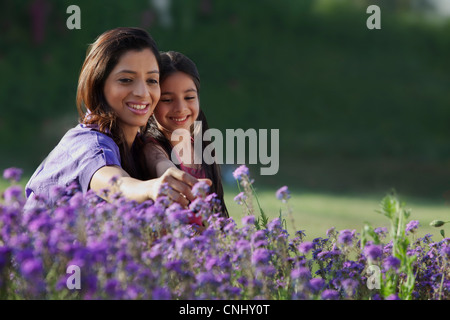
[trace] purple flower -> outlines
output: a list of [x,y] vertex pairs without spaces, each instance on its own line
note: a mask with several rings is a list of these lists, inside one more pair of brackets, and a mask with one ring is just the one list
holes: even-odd
[[168,192],[172,189],[171,188],[168,183],[162,183],[158,191],[158,197],[164,196],[168,196]]
[[335,227],[330,227],[332,228],[329,228],[326,232],[327,237],[331,237],[335,232]]
[[245,192],[241,192],[236,196],[235,195],[234,200],[237,204],[242,205],[247,200],[247,196],[243,193]]
[[252,255],[252,263],[254,264],[267,263],[270,259],[270,253],[267,249],[263,248],[259,248],[255,250],[254,251]]
[[152,294],[152,298],[155,300],[169,300],[171,299],[171,295],[170,291],[166,288],[157,287],[153,289]]
[[352,230],[341,230],[339,234],[338,241],[339,243],[347,245],[351,245],[353,240],[353,237],[355,233],[355,230],[351,231]]
[[181,238],[183,239],[178,239],[175,246],[177,250],[180,255],[184,253],[183,252],[192,250],[194,246],[193,240],[192,242],[191,238]]
[[184,224],[188,223],[189,219],[188,215],[188,211],[183,209],[178,203],[173,203],[167,208],[166,213],[166,217],[169,224],[173,225],[177,225]]
[[370,259],[373,260],[375,260],[381,257],[383,253],[383,250],[381,246],[379,245],[367,245],[364,249],[363,251],[365,256]]
[[62,197],[65,193],[65,189],[61,186],[56,185],[51,187],[50,186],[49,193],[50,198],[54,199],[58,199]]
[[443,246],[441,250],[441,254],[448,259],[450,259],[450,246],[446,246],[448,245],[444,246]]
[[118,298],[117,295],[119,294],[117,294],[120,288],[120,281],[119,281],[116,279],[108,279],[105,285],[105,291],[109,296],[113,297]]
[[5,190],[3,195],[5,200],[7,203],[11,203],[15,201],[18,201],[23,200],[22,189],[21,187],[17,185],[14,185],[9,187]]
[[216,285],[220,284],[218,280],[216,278],[213,273],[209,272],[201,272],[195,276],[198,283],[200,286],[204,286],[208,284],[216,286]]
[[21,178],[23,171],[23,170],[19,168],[11,167],[12,168],[5,169],[3,173],[3,178],[12,182],[19,182]]
[[346,279],[342,281],[342,286],[349,296],[351,296],[353,295],[355,291],[358,286],[358,282],[356,280],[352,279]]
[[243,225],[246,226],[250,226],[255,224],[255,216],[253,215],[248,215],[244,216],[241,220]]
[[273,232],[281,230],[281,222],[279,218],[275,218],[268,223],[267,228],[269,231]]
[[190,203],[189,208],[191,210],[196,213],[198,212],[202,212],[203,210],[203,209],[207,208],[208,205],[205,200],[204,200],[200,198],[196,198],[195,200]]
[[240,180],[247,176],[248,179],[249,174],[249,170],[245,165],[241,165],[233,172],[233,176],[236,180]]
[[298,250],[302,253],[305,254],[307,253],[315,247],[315,244],[312,242],[303,242],[298,246]]
[[387,300],[400,300],[397,294],[392,294],[385,299]]
[[311,275],[309,268],[303,267],[299,267],[301,268],[296,268],[291,271],[291,278],[294,279],[308,279],[312,276]]
[[283,202],[287,202],[288,199],[291,198],[290,191],[289,191],[287,186],[284,186],[282,187],[276,191],[276,197],[277,199],[282,201]]
[[30,259],[27,259],[21,263],[21,271],[24,276],[25,277],[31,279],[41,276],[43,271],[43,267],[42,262],[38,259],[32,258],[28,258]]
[[411,221],[406,225],[406,229],[405,230],[407,235],[409,232],[413,233],[420,225],[419,221],[417,220],[413,220]]
[[73,195],[74,196],[70,198],[69,203],[71,207],[76,208],[81,208],[84,204],[84,202],[85,200],[82,192],[77,192]]
[[327,300],[338,300],[339,298],[339,292],[335,290],[331,289],[327,289],[323,291],[322,296],[321,294],[322,299]]
[[385,227],[378,227],[374,229],[374,231],[377,235],[384,236],[388,233],[388,229]]
[[195,197],[198,197],[205,198],[208,193],[210,188],[208,184],[204,181],[198,181],[192,188],[192,192]]
[[392,269],[397,270],[399,267],[401,263],[401,262],[398,258],[391,256],[389,256],[384,260],[383,265],[386,270]]
[[312,292],[315,293],[319,292],[324,286],[325,285],[325,281],[321,278],[314,278],[309,281],[309,286]]

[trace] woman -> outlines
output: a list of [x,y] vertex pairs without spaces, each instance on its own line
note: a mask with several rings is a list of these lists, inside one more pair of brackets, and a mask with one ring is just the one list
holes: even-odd
[[[158,197],[163,182],[171,187],[168,196],[185,207],[194,198],[190,188],[199,180],[179,170],[171,169],[158,179],[142,180],[144,167],[136,159],[142,145],[142,132],[146,131],[147,122],[160,97],[159,74],[160,56],[155,42],[147,32],[138,28],[117,28],[104,33],[92,44],[82,67],[78,83],[77,98],[77,106],[80,117],[80,124],[67,132],[60,142],[34,173],[26,187],[27,207],[33,207],[39,198],[45,198],[51,206],[56,200],[51,197],[51,188],[55,186],[66,187],[75,182],[86,192],[90,189],[98,193],[111,188],[110,194],[121,192],[124,197],[140,202]],[[110,184],[114,177],[115,184]]]

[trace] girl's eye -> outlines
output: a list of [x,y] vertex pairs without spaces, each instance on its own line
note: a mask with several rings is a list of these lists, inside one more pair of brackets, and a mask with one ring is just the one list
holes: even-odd
[[189,96],[189,97],[184,98],[187,100],[193,100],[197,97],[193,96]]
[[122,78],[118,80],[120,83],[129,83],[133,80],[126,78]]
[[160,100],[161,102],[165,102],[166,103],[171,102],[171,99],[167,98],[161,98]]

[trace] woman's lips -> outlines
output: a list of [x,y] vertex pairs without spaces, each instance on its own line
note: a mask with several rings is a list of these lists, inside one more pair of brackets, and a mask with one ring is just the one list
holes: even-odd
[[136,114],[141,115],[142,115],[147,113],[150,107],[150,104],[134,103],[126,103],[126,105],[130,111],[131,111]]

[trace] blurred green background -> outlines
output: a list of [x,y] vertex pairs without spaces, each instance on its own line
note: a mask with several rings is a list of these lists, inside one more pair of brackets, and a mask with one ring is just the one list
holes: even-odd
[[[176,50],[185,53],[197,63],[202,79],[201,105],[207,115],[210,126],[223,130],[229,128],[280,129],[280,170],[276,176],[259,176],[259,165],[250,167],[258,186],[274,188],[287,184],[292,190],[339,193],[383,194],[394,187],[400,194],[446,202],[450,188],[450,125],[450,24],[443,7],[434,7],[438,0],[252,0],[246,1],[212,0],[73,1],[59,0],[2,0],[0,4],[0,110],[0,168],[15,166],[23,168],[29,176],[69,128],[77,124],[75,98],[78,76],[88,45],[105,30],[120,26],[137,26],[149,30],[161,50]],[[377,4],[381,10],[381,30],[369,30],[366,26],[367,6]],[[68,30],[66,8],[74,3],[81,8],[81,30]],[[223,169],[227,180],[233,167]]]

